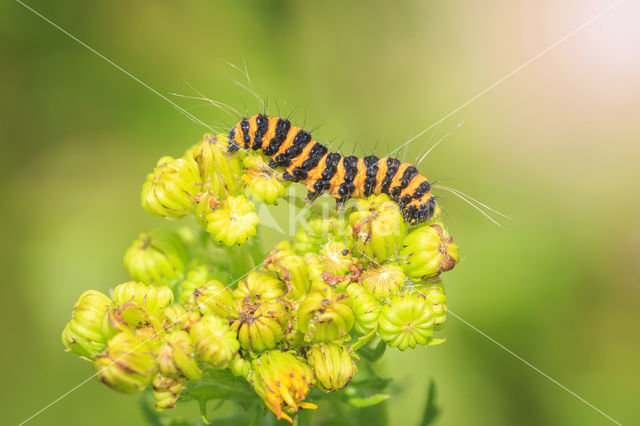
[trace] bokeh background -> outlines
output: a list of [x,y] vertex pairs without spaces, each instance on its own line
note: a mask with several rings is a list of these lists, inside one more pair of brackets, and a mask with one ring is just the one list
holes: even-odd
[[[625,0],[603,16],[486,93],[399,152],[402,159],[415,160],[425,148],[451,131],[449,136],[419,167],[428,177],[466,192],[515,218],[500,229],[455,197],[440,193],[447,223],[465,258],[445,279],[451,310],[623,424],[639,424],[640,334],[640,124],[640,6]],[[250,115],[259,110],[257,99],[232,81],[245,78],[225,62],[247,65],[254,88],[268,103],[271,114],[293,114],[293,121],[314,129],[318,140],[344,142],[343,150],[384,155],[477,94],[612,4],[613,0],[377,1],[160,1],[60,2],[31,0],[27,3],[168,97],[170,91],[194,96],[191,86]],[[91,287],[104,291],[127,278],[121,263],[123,252],[138,233],[164,223],[141,209],[138,194],[146,174],[161,155],[179,155],[206,131],[161,99],[15,2],[0,4],[2,94],[0,104],[1,269],[4,281],[1,308],[2,424],[18,424],[90,376],[91,366],[63,352],[59,336],[78,294]],[[610,421],[453,316],[445,329],[447,344],[386,355],[384,371],[402,385],[388,405],[392,425],[418,424],[430,379],[437,384],[440,425],[475,425],[606,424]],[[136,397],[118,395],[92,379],[29,422],[34,425],[141,424]],[[209,125],[229,127],[233,121],[204,102],[171,97]],[[267,244],[286,236],[273,231]]]

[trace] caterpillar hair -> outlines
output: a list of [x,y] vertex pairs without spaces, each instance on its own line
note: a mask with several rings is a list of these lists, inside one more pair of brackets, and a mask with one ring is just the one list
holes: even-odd
[[419,173],[416,167],[408,163],[401,162],[397,159],[371,155],[360,158],[356,156],[344,156],[338,153],[330,152],[327,147],[313,140],[309,132],[291,125],[289,120],[282,118],[272,118],[260,113],[250,118],[244,118],[231,129],[228,136],[227,152],[232,153],[241,148],[245,149],[260,150],[270,158],[269,167],[284,167],[283,179],[305,184],[308,190],[308,198],[311,202],[327,191],[341,207],[349,198],[362,198],[374,194],[386,194],[401,207],[404,220],[412,224],[426,221],[433,216],[436,204],[429,181]]

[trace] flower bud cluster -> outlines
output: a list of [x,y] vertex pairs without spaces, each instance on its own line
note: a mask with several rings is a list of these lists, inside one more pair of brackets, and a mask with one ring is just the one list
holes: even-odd
[[258,265],[236,280],[230,276],[243,261],[231,247],[255,236],[258,219],[250,196],[270,204],[283,195],[285,186],[260,157],[228,156],[219,137],[206,135],[203,141],[188,150],[181,159],[163,158],[143,186],[143,206],[154,214],[170,218],[193,215],[206,231],[206,239],[190,231],[161,229],[142,234],[125,253],[124,265],[132,280],[116,286],[109,296],[93,289],[82,294],[74,306],[72,317],[61,335],[67,349],[93,362],[98,379],[119,392],[130,393],[150,389],[159,410],[174,407],[191,387],[200,385],[208,371],[225,371],[247,382],[277,418],[291,421],[297,410],[317,407],[309,399],[311,387],[327,393],[343,390],[357,373],[358,350],[372,338],[378,338],[381,344],[402,350],[441,343],[445,340],[433,336],[446,322],[446,299],[440,277],[459,261],[458,249],[439,218],[411,227],[404,222],[399,207],[384,194],[358,200],[344,218],[312,218],[295,236],[295,240],[279,242]]

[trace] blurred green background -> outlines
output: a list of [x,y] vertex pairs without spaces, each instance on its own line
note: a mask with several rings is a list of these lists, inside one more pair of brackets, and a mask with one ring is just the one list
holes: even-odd
[[[638,4],[627,0],[503,82],[411,144],[400,156],[413,162],[425,148],[451,131],[451,135],[419,166],[424,175],[468,193],[515,218],[500,229],[458,199],[442,193],[446,221],[465,258],[445,279],[449,309],[623,424],[639,424],[640,334],[640,178],[640,41]],[[256,99],[232,81],[244,78],[224,61],[242,65],[244,55],[256,91],[268,100],[271,115],[293,113],[293,120],[311,129],[320,141],[344,141],[343,150],[385,154],[462,104],[607,7],[614,1],[547,0],[343,2],[243,1],[169,1],[51,2],[32,0],[27,3],[165,95],[171,92],[195,95],[185,80],[208,96],[254,115],[259,109]],[[64,352],[59,336],[78,295],[88,287],[104,291],[127,278],[120,261],[124,251],[138,233],[164,223],[141,209],[138,196],[144,178],[161,155],[179,155],[206,131],[161,99],[15,2],[0,4],[2,71],[0,179],[2,239],[0,259],[4,280],[1,312],[3,397],[0,405],[6,424],[18,424],[90,376],[91,366]],[[443,331],[450,341],[439,347],[387,354],[384,370],[403,387],[388,404],[393,425],[418,424],[430,378],[438,384],[439,425],[475,425],[606,424],[610,421],[454,317]],[[93,379],[33,419],[32,425],[139,424],[142,420],[135,397],[118,395]],[[171,98],[210,125],[229,127],[233,121],[204,102]]]

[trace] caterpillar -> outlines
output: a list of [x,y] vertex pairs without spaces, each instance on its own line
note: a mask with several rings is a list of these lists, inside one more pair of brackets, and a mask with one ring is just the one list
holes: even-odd
[[395,158],[381,158],[371,155],[360,158],[356,156],[344,156],[339,153],[329,151],[327,147],[313,140],[310,133],[302,129],[291,125],[289,120],[281,118],[272,118],[261,113],[250,118],[244,118],[229,130],[227,152],[232,153],[241,149],[260,150],[270,158],[269,168],[285,167],[282,179],[305,184],[308,191],[307,197],[311,202],[327,191],[341,207],[349,198],[362,198],[374,194],[387,194],[401,209],[404,221],[414,224],[429,220],[433,215],[436,204],[429,181],[419,173],[416,167],[408,163],[401,162]]

